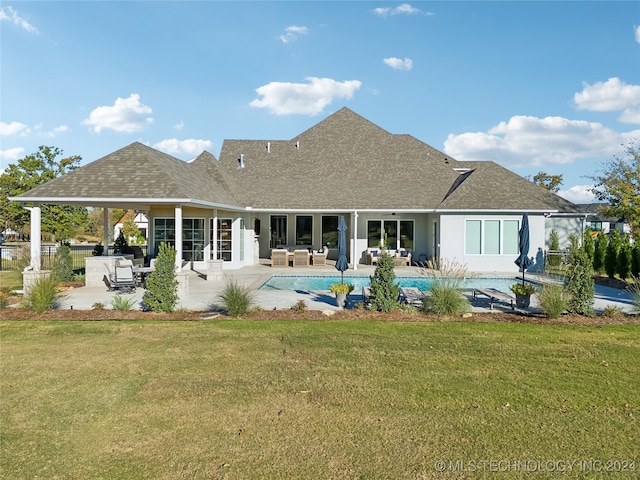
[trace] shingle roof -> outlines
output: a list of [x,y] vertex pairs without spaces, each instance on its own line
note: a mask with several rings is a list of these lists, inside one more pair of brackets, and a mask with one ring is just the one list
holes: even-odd
[[492,162],[460,162],[409,135],[392,134],[346,108],[342,109],[290,140],[224,140],[219,160],[206,151],[190,162],[184,162],[137,142],[19,196],[21,200],[48,199],[134,199],[190,199],[196,203],[275,210],[343,210],[546,210],[576,213],[575,205]]

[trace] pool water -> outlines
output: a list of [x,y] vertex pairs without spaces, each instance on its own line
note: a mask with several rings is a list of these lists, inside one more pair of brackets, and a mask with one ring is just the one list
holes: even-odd
[[[329,284],[340,282],[341,276],[272,276],[257,289],[260,290],[285,290],[316,291],[329,290]],[[509,292],[509,287],[515,283],[517,279],[515,277],[496,277],[490,278],[486,277],[468,278],[463,282],[462,287],[467,289],[480,288],[494,288],[505,292]],[[415,287],[423,291],[428,291],[434,280],[428,277],[419,276],[415,277],[397,277],[395,282],[399,282],[399,287]],[[356,292],[364,287],[370,285],[370,276],[353,276],[349,275],[344,277],[345,282],[353,284]]]

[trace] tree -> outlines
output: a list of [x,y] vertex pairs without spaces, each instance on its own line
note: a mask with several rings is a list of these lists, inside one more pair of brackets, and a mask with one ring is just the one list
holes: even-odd
[[570,249],[568,270],[568,275],[565,283],[565,287],[570,294],[570,298],[568,302],[568,311],[585,315],[593,315],[593,304],[595,293],[594,281],[592,277],[593,271],[590,262],[584,249],[578,247],[578,239],[573,233],[570,237]]
[[615,156],[606,162],[600,174],[586,177],[594,181],[594,185],[590,190],[600,202],[605,202],[608,206],[603,209],[602,214],[608,216],[616,216],[624,219],[631,227],[634,238],[638,238],[640,231],[640,148],[637,142],[632,141],[624,148],[625,156]]
[[393,257],[383,250],[382,254],[378,259],[374,274],[371,278],[371,309],[386,312],[391,311],[398,307],[398,297],[399,289],[398,284],[393,282],[396,280]]
[[628,235],[624,234],[622,238],[617,258],[617,268],[616,270],[618,275],[623,281],[627,279],[630,275],[631,269],[632,253],[630,240]]
[[177,291],[178,283],[175,274],[175,265],[176,253],[174,247],[163,242],[160,245],[154,271],[148,277],[146,283],[146,289],[143,298],[144,306],[155,312],[170,312],[174,310],[178,300]]
[[588,229],[583,232],[583,248],[587,256],[593,267],[595,251],[595,245],[592,234],[591,230]]
[[550,175],[546,173],[541,171],[539,172],[533,177],[532,182],[550,191],[555,193],[559,191],[560,186],[562,185],[563,179],[563,175]]
[[[30,213],[17,202],[9,201],[8,197],[16,196],[76,169],[81,161],[81,156],[74,156],[56,159],[64,153],[56,147],[40,146],[37,152],[26,156],[14,164],[10,164],[0,176],[0,224],[3,228],[10,227],[16,230],[21,230],[30,222]],[[86,222],[87,216],[87,210],[83,207],[58,205],[43,205],[41,215],[42,231],[65,238],[70,238],[78,227]]]
[[599,231],[595,241],[595,247],[593,261],[593,268],[597,273],[601,273],[604,269],[605,259],[608,246],[608,238],[603,231]]
[[614,278],[617,271],[618,261],[618,254],[620,249],[621,243],[620,232],[614,229],[610,236],[605,256],[604,268],[606,273],[609,278]]
[[[559,237],[558,232],[553,228],[550,233],[549,240],[549,250],[558,252],[560,248]],[[555,253],[553,254],[549,254],[547,259],[549,266],[554,267],[560,267],[562,260],[562,255]]]
[[126,214],[121,231],[125,236],[128,240],[134,244],[138,244],[143,243],[142,234],[138,228],[134,220],[134,214]]

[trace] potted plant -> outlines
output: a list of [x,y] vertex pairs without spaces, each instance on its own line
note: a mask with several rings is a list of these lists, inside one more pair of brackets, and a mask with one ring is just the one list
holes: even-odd
[[518,283],[511,285],[510,290],[515,294],[516,298],[516,305],[521,308],[528,308],[530,304],[530,296],[537,291],[533,284],[527,283]]
[[340,282],[334,283],[329,285],[329,290],[336,295],[336,301],[338,307],[343,308],[346,306],[347,298],[348,294],[352,292],[354,288],[353,284],[346,282]]

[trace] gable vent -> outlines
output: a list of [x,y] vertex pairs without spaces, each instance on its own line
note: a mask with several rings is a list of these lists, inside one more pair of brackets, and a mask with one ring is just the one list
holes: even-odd
[[245,168],[244,161],[244,155],[242,154],[240,154],[240,156],[238,159],[238,169],[243,169]]

